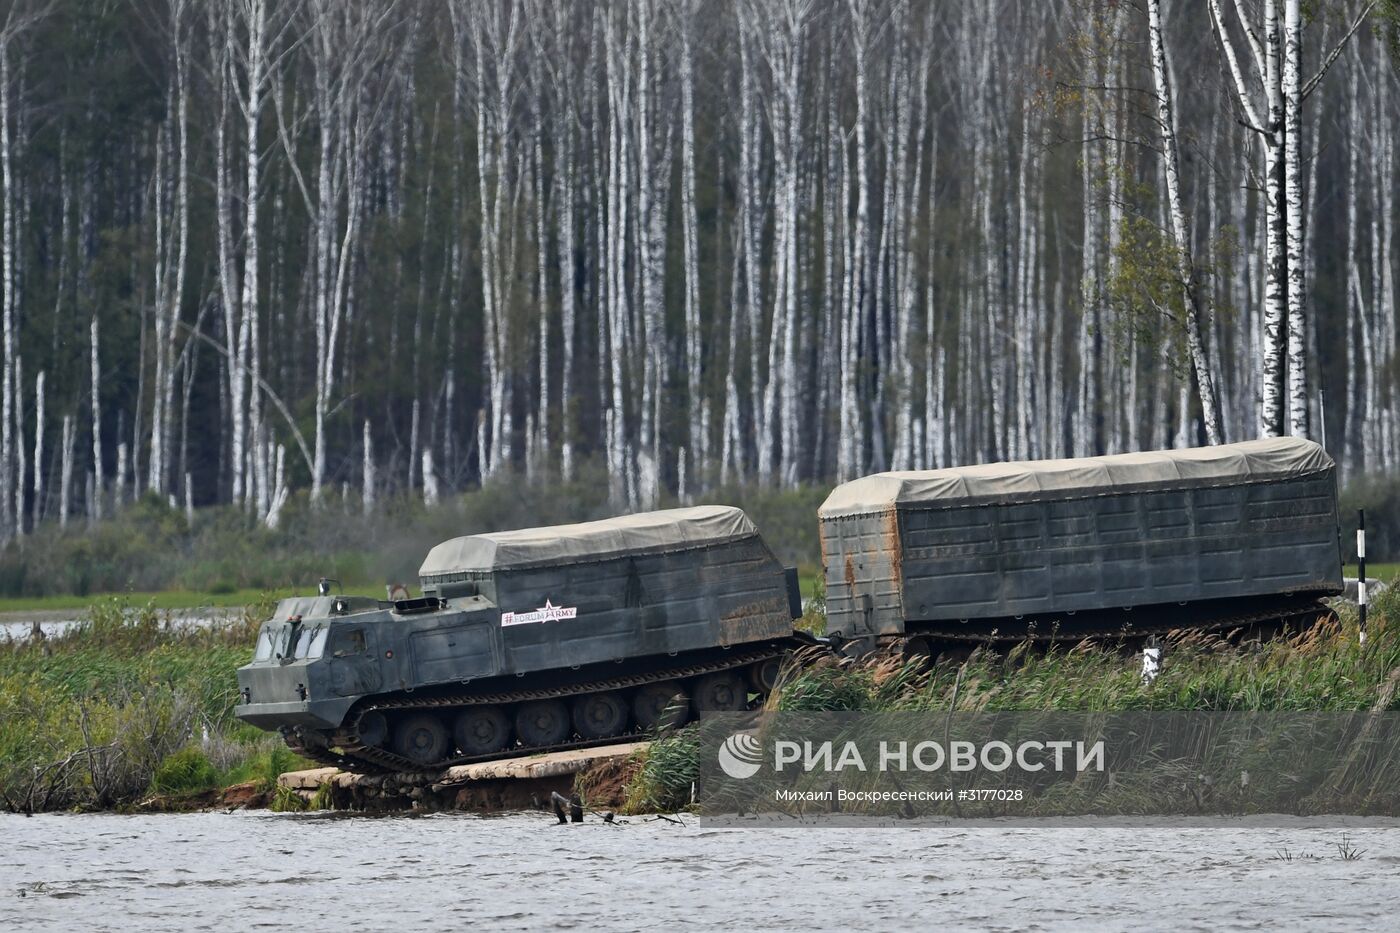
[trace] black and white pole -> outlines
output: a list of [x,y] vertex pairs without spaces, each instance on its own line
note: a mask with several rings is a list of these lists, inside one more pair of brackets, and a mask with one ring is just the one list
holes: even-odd
[[1358,511],[1358,524],[1356,545],[1358,562],[1358,578],[1359,640],[1361,645],[1365,646],[1367,634],[1367,589],[1364,509]]
[[1149,638],[1143,649],[1141,679],[1144,686],[1154,683],[1161,669],[1162,650],[1154,636]]

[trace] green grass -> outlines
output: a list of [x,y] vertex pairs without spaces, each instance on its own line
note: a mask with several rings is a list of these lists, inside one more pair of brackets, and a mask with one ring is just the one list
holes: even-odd
[[[1383,562],[1379,563],[1367,563],[1367,580],[1379,580],[1387,582],[1393,581],[1400,573],[1400,563]],[[1343,567],[1344,576],[1350,578],[1356,578],[1358,569],[1357,564],[1348,564]]]
[[257,600],[241,613],[207,627],[171,627],[171,611],[109,597],[86,610],[81,626],[40,643],[0,643],[0,809],[35,810],[131,807],[152,794],[181,797],[250,780],[267,790],[281,771],[310,766],[287,749],[278,737],[243,724],[232,715],[237,698],[236,669],[249,659],[258,622],[271,610],[267,600]]
[[[828,657],[789,671],[766,708],[784,711],[962,711],[1061,711],[1094,712],[1144,711],[1337,712],[1400,710],[1400,588],[1381,594],[1372,605],[1366,648],[1360,647],[1355,609],[1342,609],[1339,620],[1325,621],[1298,635],[1236,645],[1214,636],[1183,632],[1168,637],[1162,673],[1152,685],[1142,684],[1140,655],[1111,644],[1084,644],[1051,649],[1022,645],[1005,652],[976,651],[964,662],[939,662],[926,669],[885,654],[856,662]],[[696,770],[699,745],[689,728],[651,747],[628,796],[631,811],[687,806],[689,782]]]

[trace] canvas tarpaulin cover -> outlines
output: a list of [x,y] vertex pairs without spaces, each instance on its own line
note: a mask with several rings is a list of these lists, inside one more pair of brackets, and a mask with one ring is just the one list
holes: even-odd
[[757,534],[755,526],[740,509],[726,506],[703,506],[632,514],[593,522],[478,534],[451,539],[432,548],[418,572],[421,578],[470,571],[487,571],[606,559],[633,553],[673,551],[733,541]]
[[822,519],[892,510],[904,506],[931,508],[968,504],[969,500],[985,503],[1014,503],[1063,496],[1097,495],[1132,488],[1233,484],[1332,469],[1333,461],[1319,445],[1300,438],[1280,437],[1214,446],[1083,458],[995,463],[926,471],[887,472],[864,477],[836,487],[818,511]]

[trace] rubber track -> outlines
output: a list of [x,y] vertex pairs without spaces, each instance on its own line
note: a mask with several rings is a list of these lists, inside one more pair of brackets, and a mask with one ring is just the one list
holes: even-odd
[[[599,739],[580,740],[547,746],[516,747],[485,755],[456,757],[429,764],[418,763],[383,749],[353,741],[359,720],[368,712],[450,708],[477,705],[501,705],[536,700],[560,698],[630,688],[673,679],[684,679],[736,668],[781,655],[798,646],[785,644],[747,651],[712,662],[697,664],[656,672],[555,687],[481,694],[420,697],[407,696],[386,701],[371,702],[355,711],[347,727],[327,738],[298,729],[283,731],[284,742],[296,753],[324,764],[359,773],[421,773],[439,771],[453,766],[520,756],[600,746],[644,737],[645,733],[635,732]],[[341,752],[332,751],[332,746],[340,746]]]

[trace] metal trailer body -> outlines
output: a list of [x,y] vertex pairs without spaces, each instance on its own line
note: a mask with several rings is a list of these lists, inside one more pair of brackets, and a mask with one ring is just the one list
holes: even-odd
[[1195,449],[878,474],[836,488],[819,511],[829,633],[851,640],[924,633],[944,638],[981,640],[1194,627],[1286,610],[1343,590],[1334,462],[1320,447],[1304,439],[1278,438]]
[[[785,570],[740,509],[708,506],[647,513],[582,524],[468,536],[437,545],[420,568],[423,597],[389,603],[361,597],[331,596],[283,600],[261,629],[254,660],[237,671],[242,701],[235,709],[240,718],[263,728],[282,731],[303,752],[362,746],[362,761],[392,769],[393,718],[372,728],[356,728],[366,710],[432,710],[449,720],[454,710],[490,701],[505,710],[517,701],[579,694],[726,669],[778,654],[791,646],[793,619],[801,614],[795,572]],[[354,767],[354,755],[334,763]],[[447,760],[464,757],[449,747]]]

